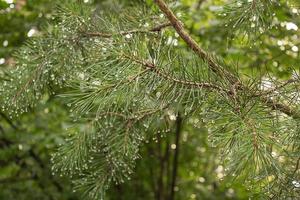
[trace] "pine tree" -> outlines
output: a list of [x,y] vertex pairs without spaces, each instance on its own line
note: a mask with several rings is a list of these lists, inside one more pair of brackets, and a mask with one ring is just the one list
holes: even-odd
[[[82,2],[60,5],[52,26],[50,24],[45,34],[31,40],[16,53],[17,68],[6,72],[10,79],[3,79],[0,88],[2,112],[9,113],[10,117],[16,117],[34,107],[45,94],[58,96],[70,109],[70,118],[75,121],[67,130],[69,136],[52,157],[54,174],[67,175],[73,180],[75,188],[87,199],[101,199],[105,197],[105,192],[112,183],[120,184],[129,179],[134,171],[135,161],[140,158],[139,149],[144,143],[158,134],[162,136],[173,130],[177,130],[191,119],[199,119],[203,121],[209,133],[208,137],[210,145],[217,148],[226,170],[226,175],[232,182],[241,181],[259,198],[294,199],[299,198],[299,121],[300,117],[299,104],[299,86],[300,80],[296,68],[288,80],[277,80],[270,76],[245,73],[241,66],[207,51],[196,42],[186,29],[180,18],[183,11],[176,1],[167,3],[162,0],[156,0],[111,7],[105,4],[96,8]],[[268,0],[238,0],[224,5],[219,14],[223,23],[221,28],[228,29],[228,40],[238,40],[249,46],[266,33],[278,31],[274,10],[296,9],[295,4]],[[170,192],[170,199],[174,199],[174,192]],[[171,188],[177,183],[175,179]],[[178,38],[171,36],[175,34]]]

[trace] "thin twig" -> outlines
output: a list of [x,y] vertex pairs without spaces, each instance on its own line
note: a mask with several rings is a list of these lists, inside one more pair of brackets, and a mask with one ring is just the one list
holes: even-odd
[[15,130],[19,129],[18,128],[9,118],[10,117],[8,117],[2,112],[0,112],[0,116]]
[[299,81],[300,80],[293,79],[291,79],[273,88],[266,91],[264,91],[260,93],[254,94],[254,97],[263,96],[271,94],[278,90],[283,88],[288,85]]
[[25,91],[26,93],[26,90],[30,85],[34,83],[35,82],[33,81],[39,77],[41,73],[41,69],[44,67],[45,63],[44,61],[43,63],[39,64],[37,68],[35,69],[33,77],[30,77],[26,82],[13,97],[12,102],[15,104],[17,104],[17,101],[21,94],[22,95]]
[[159,32],[165,28],[171,26],[171,23],[167,22],[169,23],[164,23],[156,26],[148,30],[138,30],[140,29],[126,31],[122,31],[118,33],[114,34],[110,33],[98,32],[90,32],[84,33],[84,35],[92,37],[98,37],[109,38],[115,35],[126,35],[131,34],[144,33],[148,33]]

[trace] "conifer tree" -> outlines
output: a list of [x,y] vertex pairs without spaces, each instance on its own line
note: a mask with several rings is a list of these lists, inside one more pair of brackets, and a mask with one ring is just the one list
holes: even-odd
[[[253,198],[299,199],[299,149],[299,121],[300,117],[299,102],[299,92],[300,80],[297,65],[287,80],[278,80],[264,74],[253,74],[244,72],[242,66],[208,51],[197,42],[185,27],[181,16],[183,12],[177,1],[153,0],[155,1],[141,1],[113,7],[103,4],[97,8],[79,1],[58,6],[57,15],[44,34],[31,40],[16,53],[17,68],[6,72],[9,79],[1,79],[0,91],[1,111],[9,114],[12,119],[33,108],[45,94],[59,97],[70,109],[70,118],[75,122],[65,131],[70,135],[53,156],[53,173],[70,177],[73,181],[75,190],[80,191],[83,197],[89,199],[104,199],[106,190],[113,184],[121,184],[129,179],[135,171],[134,167],[137,159],[141,159],[138,151],[144,143],[157,135],[162,137],[172,131],[180,132],[182,126],[192,119],[197,123],[201,120],[208,131],[209,144],[218,149],[219,155],[226,170],[226,176],[233,182],[242,181],[253,194]],[[221,28],[229,30],[227,36],[229,41],[238,40],[245,46],[256,45],[257,38],[279,31],[275,10],[284,12],[290,9],[297,9],[297,2],[289,2],[266,0],[239,0],[224,3],[218,14],[222,21]],[[282,24],[288,29],[297,29],[296,23]],[[169,198],[174,199],[174,187],[177,179],[173,179],[171,192]]]

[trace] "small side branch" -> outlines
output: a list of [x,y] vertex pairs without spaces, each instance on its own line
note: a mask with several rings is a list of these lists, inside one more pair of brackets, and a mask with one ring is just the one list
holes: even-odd
[[85,36],[94,37],[98,37],[109,38],[115,35],[126,35],[130,34],[145,33],[150,33],[159,32],[168,27],[171,26],[171,23],[167,22],[156,26],[148,30],[136,30],[122,31],[118,33],[114,34],[109,33],[97,32],[90,32],[84,33]]
[[224,92],[227,94],[230,94],[230,91],[225,89],[220,86],[211,83],[203,82],[197,82],[185,80],[182,80],[175,77],[173,77],[167,74],[161,70],[155,65],[154,64],[147,61],[140,60],[131,56],[125,55],[123,55],[124,57],[133,61],[136,63],[141,65],[155,73],[159,76],[166,79],[178,84],[185,85],[189,87],[202,88],[217,90],[217,91]]

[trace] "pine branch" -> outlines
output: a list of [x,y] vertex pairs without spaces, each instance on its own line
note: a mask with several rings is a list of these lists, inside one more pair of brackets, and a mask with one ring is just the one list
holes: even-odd
[[[214,72],[224,78],[225,76],[229,80],[231,84],[237,86],[236,88],[243,90],[247,90],[248,89],[244,86],[242,84],[236,76],[227,71],[210,57],[208,53],[202,49],[190,35],[185,31],[183,27],[183,23],[179,20],[178,19],[163,0],[155,0],[156,4],[158,5],[160,9],[166,16],[176,31],[180,36],[195,53],[201,57],[204,61],[208,62],[209,65]],[[274,102],[275,101],[269,98],[261,97],[262,100],[267,103],[268,106],[275,110],[278,110],[286,114],[295,118],[296,118],[300,117],[299,113],[288,106],[283,104]]]
[[222,17],[227,19],[225,26],[230,28],[229,34],[232,36],[240,34],[247,39],[253,40],[255,36],[262,33],[271,27],[273,18],[272,11],[271,7],[273,7],[277,4],[279,4],[278,1],[264,0],[254,0],[250,1],[244,0],[234,0],[229,3],[225,6],[221,15]]
[[219,75],[219,76],[229,80],[232,84],[236,84],[239,80],[229,72],[221,66],[204,50],[199,46],[196,42],[184,29],[183,24],[174,14],[168,7],[166,3],[162,0],[155,0],[156,4],[158,5],[160,9],[165,15],[167,17],[174,28],[179,35],[195,53],[200,57],[206,62],[208,63],[211,68],[212,71]]
[[[279,111],[295,118],[300,118],[300,114],[292,108],[297,106],[290,103],[295,96],[290,97],[294,91],[285,91],[294,81],[290,80],[266,91],[258,89],[259,82],[251,79],[249,84],[231,71],[229,67],[198,45],[184,28],[182,23],[168,7],[164,0],[154,0],[170,22],[161,24],[149,29],[136,28],[149,20],[144,12],[134,12],[130,10],[130,16],[117,13],[105,19],[76,4],[62,13],[62,21],[46,42],[44,37],[29,47],[24,57],[21,52],[18,58],[26,64],[12,75],[19,78],[12,79],[10,88],[6,86],[0,89],[15,97],[22,109],[42,95],[44,88],[57,85],[69,93],[63,96],[70,102],[71,116],[77,119],[76,126],[68,130],[70,136],[54,156],[54,172],[70,175],[75,179],[76,188],[83,189],[83,195],[95,198],[101,198],[111,182],[122,183],[132,172],[135,161],[138,157],[139,146],[144,140],[149,126],[152,134],[164,126],[169,127],[176,113],[183,112],[182,116],[177,117],[177,133],[176,144],[178,149],[181,124],[181,120],[188,118],[192,112],[205,120],[205,125],[209,130],[209,139],[226,157],[225,163],[235,173],[246,179],[253,176],[263,183],[270,173],[275,174],[279,171],[277,161],[268,149],[270,144],[283,151],[281,133],[285,127],[280,118],[288,119],[291,127],[299,122],[285,116],[277,116],[273,110]],[[165,40],[169,33],[161,31],[171,25],[192,51],[191,53],[184,48],[173,48],[173,41]],[[176,184],[178,153],[176,151],[170,198],[174,198],[174,188]],[[260,4],[251,1],[254,10]],[[274,94],[284,89],[282,97]],[[10,104],[10,98],[4,97],[5,101]],[[291,135],[296,135],[294,126]],[[84,32],[84,30],[91,30],[96,32]],[[61,78],[61,82],[56,80]]]

